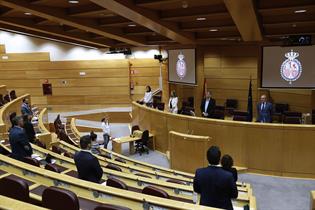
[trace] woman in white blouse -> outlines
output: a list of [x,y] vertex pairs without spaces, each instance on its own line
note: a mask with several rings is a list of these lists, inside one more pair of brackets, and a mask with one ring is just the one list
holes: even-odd
[[151,88],[150,86],[146,86],[146,91],[143,99],[143,103],[149,106],[152,105],[153,101],[153,97],[152,93]]
[[170,96],[168,105],[169,109],[169,112],[177,114],[178,110],[178,105],[177,107],[178,101],[178,96],[177,98],[176,93],[173,89],[173,91],[171,91],[171,98]]

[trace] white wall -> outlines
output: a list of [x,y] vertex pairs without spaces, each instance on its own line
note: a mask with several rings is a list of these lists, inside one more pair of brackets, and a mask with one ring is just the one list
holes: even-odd
[[[122,54],[105,54],[109,49],[93,49],[83,46],[79,46],[72,44],[63,43],[51,40],[43,39],[16,33],[4,31],[0,29],[0,44],[4,44],[6,49],[6,53],[18,53],[41,52],[50,52],[50,58],[52,61],[69,60],[88,60],[111,59],[125,59],[126,56]],[[159,54],[158,48],[141,48],[137,47],[132,49],[132,54],[127,57],[133,58],[153,58],[155,54]]]

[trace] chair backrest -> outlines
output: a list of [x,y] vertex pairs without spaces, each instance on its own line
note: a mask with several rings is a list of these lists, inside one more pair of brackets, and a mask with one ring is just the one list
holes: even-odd
[[42,148],[46,149],[46,145],[39,140],[35,140],[37,141],[35,142],[37,146],[41,147]]
[[126,184],[120,180],[113,177],[109,177],[106,182],[106,186],[114,187],[117,188],[127,190],[128,188]]
[[63,152],[60,147],[54,145],[52,146],[52,150],[54,153],[61,154]]
[[122,162],[120,163],[125,163],[127,162],[123,159],[118,157],[119,158],[115,158],[115,161]]
[[238,100],[236,99],[226,99],[226,103],[225,104],[227,108],[232,108],[236,109],[238,105]]
[[173,179],[169,179],[167,180],[166,181],[166,182],[173,183],[177,184],[186,185],[185,182],[178,180]]
[[4,102],[6,103],[10,102],[10,98],[8,94],[6,94],[3,98]]
[[283,112],[283,115],[293,117],[302,117],[302,113],[300,112],[292,112],[287,111]]
[[110,154],[106,153],[104,154],[98,154],[101,156],[106,158],[107,159],[112,159]]
[[132,210],[129,208],[120,206],[108,204],[104,204],[100,206],[98,206],[93,210]]
[[247,116],[235,115],[233,117],[233,121],[248,121],[248,117]]
[[215,110],[220,110],[224,111],[225,109],[225,107],[224,106],[220,106],[216,105],[215,108]]
[[218,119],[224,119],[225,115],[224,117],[224,111],[222,110],[215,110],[211,117],[211,118]]
[[8,176],[1,179],[0,180],[0,195],[6,196],[11,198],[19,200],[25,202],[29,202],[29,187],[26,181],[17,177],[13,176]]
[[63,155],[66,157],[73,159],[74,157],[74,155],[67,151],[65,151]]
[[112,164],[108,164],[105,168],[107,168],[113,170],[120,171],[121,173],[122,169],[117,166]]
[[79,210],[79,201],[76,195],[72,192],[68,190],[63,189],[56,187],[48,187],[43,191],[42,198],[42,205],[47,208],[54,210],[66,209],[69,210]]
[[30,157],[24,157],[23,160],[23,162],[30,164],[34,166],[40,167],[40,162],[37,160]]
[[143,145],[147,145],[147,144],[149,140],[149,132],[150,131],[147,130],[143,131],[141,138],[142,143]]
[[16,91],[15,90],[11,90],[9,94],[10,94],[11,101],[12,100],[13,100],[17,98],[16,93]]
[[45,165],[45,169],[58,173],[60,173],[60,172],[59,168],[55,165],[50,163],[48,163]]
[[282,113],[289,110],[289,104],[282,104],[276,103],[275,106],[275,112],[278,113]]
[[4,105],[5,103],[3,99],[3,95],[1,93],[0,96],[0,106]]
[[135,130],[140,130],[140,127],[138,125],[133,125],[135,126],[132,126],[131,133],[132,135]]
[[169,198],[169,197],[168,193],[163,190],[160,189],[152,186],[148,186],[146,187],[142,190],[143,195],[144,194],[145,194],[154,196],[164,198]]
[[292,116],[285,116],[283,122],[283,123],[288,124],[301,124],[301,119],[300,117]]
[[250,114],[248,112],[235,110],[233,111],[233,115],[243,116],[247,116]]

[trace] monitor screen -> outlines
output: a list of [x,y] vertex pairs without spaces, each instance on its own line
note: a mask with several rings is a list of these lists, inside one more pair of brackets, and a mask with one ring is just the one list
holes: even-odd
[[168,53],[168,58],[169,82],[174,83],[180,83],[194,85],[196,84],[195,60],[195,49],[177,49],[175,50],[169,50]]
[[262,58],[262,73],[261,77],[262,81],[262,87],[269,88],[315,88],[315,45],[311,46],[289,46],[284,47],[278,46],[273,46],[263,47]]

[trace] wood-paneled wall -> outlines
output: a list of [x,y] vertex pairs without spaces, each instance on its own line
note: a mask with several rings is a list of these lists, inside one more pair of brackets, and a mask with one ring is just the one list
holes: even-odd
[[[79,110],[97,107],[102,107],[105,105],[128,105],[130,101],[129,96],[129,73],[128,60],[123,60],[79,61],[41,61],[34,57],[33,61],[24,61],[22,55],[19,55],[20,59],[13,62],[6,60],[0,61],[0,71],[1,75],[0,84],[6,84],[8,89],[15,89],[18,95],[27,93],[31,94],[33,103],[39,106],[48,106],[57,110],[62,109],[70,110],[79,109]],[[52,85],[53,96],[44,96],[42,90],[42,84],[47,79]],[[85,72],[86,76],[80,76],[80,72]],[[24,55],[28,58],[28,53]]]
[[[145,87],[148,85],[152,86],[151,87],[152,91],[158,88],[159,88],[160,65],[158,61],[154,59],[131,59],[129,60],[130,64],[130,81],[134,88],[131,96],[132,100],[139,100],[144,97]],[[163,84],[162,82],[163,90],[163,96],[162,100],[164,101],[168,99],[168,79],[167,64],[162,64],[162,70]]]

